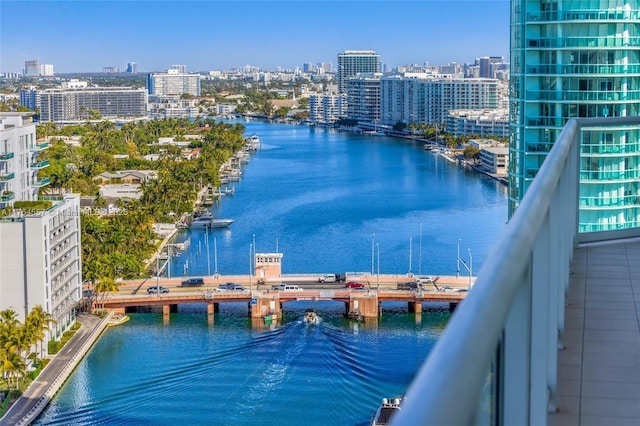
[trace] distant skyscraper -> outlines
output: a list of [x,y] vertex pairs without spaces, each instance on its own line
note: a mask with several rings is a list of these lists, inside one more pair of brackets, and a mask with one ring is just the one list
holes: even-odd
[[54,68],[52,64],[44,64],[40,66],[40,75],[45,76],[53,76],[54,74]]
[[136,74],[137,72],[137,63],[135,62],[129,62],[127,65],[126,72],[132,74]]
[[103,73],[119,73],[120,71],[119,67],[115,66],[106,66],[108,67],[103,67]]
[[[511,1],[510,155],[509,211],[513,212],[524,195],[567,121],[573,117],[618,117],[640,115],[640,56],[638,8],[638,0],[611,0],[604,2],[578,1],[535,1]],[[640,128],[611,126],[601,131],[584,133],[581,138],[580,167],[579,230],[583,232],[621,229],[640,226]]]
[[380,73],[380,55],[374,51],[370,50],[348,50],[338,54],[338,89],[339,93],[347,93],[347,83],[349,78],[354,77],[361,73]]
[[181,95],[187,93],[196,96],[200,96],[200,82],[201,78],[199,74],[190,74],[182,73],[175,69],[170,69],[165,73],[152,73],[147,75],[147,88],[149,95],[161,96],[174,95]]
[[185,74],[187,71],[187,67],[186,65],[174,64],[175,65],[171,65],[171,66],[169,69],[177,71],[178,73]]
[[27,76],[38,76],[40,72],[39,60],[26,60],[25,63],[24,75]]

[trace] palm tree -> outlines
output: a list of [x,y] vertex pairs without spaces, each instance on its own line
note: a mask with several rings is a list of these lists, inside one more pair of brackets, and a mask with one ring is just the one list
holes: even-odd
[[99,280],[95,286],[95,291],[101,294],[102,309],[104,309],[104,301],[108,293],[115,293],[118,289],[119,284],[112,278],[104,277]]
[[50,330],[50,324],[57,323],[51,314],[43,309],[41,305],[36,305],[27,316],[25,324],[29,326],[36,340],[40,345],[39,357],[42,358],[44,340],[46,332]]

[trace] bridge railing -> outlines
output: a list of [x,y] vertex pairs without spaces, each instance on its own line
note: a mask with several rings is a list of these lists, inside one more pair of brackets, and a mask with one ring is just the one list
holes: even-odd
[[480,424],[523,425],[545,425],[548,411],[554,409],[557,390],[557,350],[564,332],[564,311],[565,293],[568,286],[572,253],[578,242],[640,235],[639,228],[588,234],[578,234],[580,156],[579,147],[584,134],[599,129],[630,127],[636,129],[640,126],[640,118],[615,118],[569,120],[528,190],[478,274],[474,288],[456,311],[408,390],[402,409],[391,424],[460,425]]

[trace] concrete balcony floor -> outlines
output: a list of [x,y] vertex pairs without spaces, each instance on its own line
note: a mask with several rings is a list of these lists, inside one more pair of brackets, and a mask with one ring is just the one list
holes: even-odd
[[548,415],[548,424],[552,426],[578,425],[583,426],[640,426],[640,238],[585,245],[575,249],[565,315],[564,349],[558,351],[558,395],[557,412]]

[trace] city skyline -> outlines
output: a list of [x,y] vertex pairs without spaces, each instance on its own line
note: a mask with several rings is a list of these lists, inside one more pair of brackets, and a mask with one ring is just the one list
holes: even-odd
[[[347,50],[374,50],[380,54],[382,63],[390,67],[427,63],[434,65],[471,62],[478,56],[509,56],[509,2],[504,0],[482,1],[320,1],[190,1],[186,2],[168,1],[154,2],[138,0],[134,1],[3,1],[1,6],[0,53],[0,72],[22,72],[26,60],[39,60],[41,64],[53,64],[56,73],[79,72],[101,72],[103,68],[113,66],[124,70],[128,62],[137,62],[139,72],[162,71],[174,64],[185,64],[189,72],[230,69],[250,65],[264,70],[301,67],[305,63],[336,62],[338,53]],[[25,22],[29,22],[34,30],[25,32]],[[39,28],[47,28],[45,35]]]

